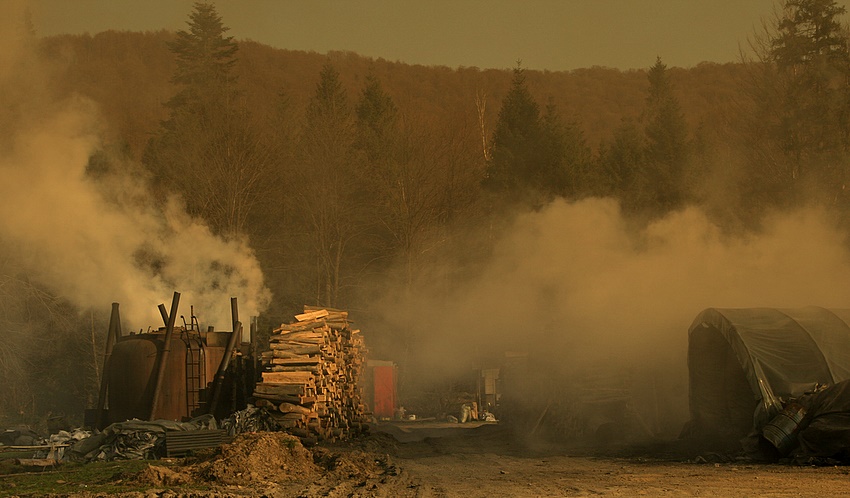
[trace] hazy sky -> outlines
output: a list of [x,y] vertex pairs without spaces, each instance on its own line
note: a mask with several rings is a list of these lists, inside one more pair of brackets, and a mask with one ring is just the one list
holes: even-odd
[[[529,69],[567,70],[597,65],[622,69],[650,67],[659,55],[668,66],[690,67],[704,61],[733,62],[739,60],[739,49],[759,29],[763,19],[771,19],[777,0],[362,0],[216,0],[215,6],[235,39],[250,39],[280,48],[313,51],[350,50],[365,56],[415,64],[496,68],[511,68],[518,59]],[[136,31],[185,28],[194,0],[29,0],[38,35],[65,33],[95,33],[109,29]],[[837,2],[848,6],[850,0]]]

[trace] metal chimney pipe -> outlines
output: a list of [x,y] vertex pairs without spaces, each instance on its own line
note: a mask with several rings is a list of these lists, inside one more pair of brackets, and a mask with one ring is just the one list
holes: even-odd
[[158,307],[159,310],[163,319],[163,322],[166,327],[168,324],[168,315],[166,310],[164,304],[159,304]]
[[[237,298],[235,297],[231,297],[231,304],[232,326],[232,331],[236,331],[237,327],[236,326],[239,321],[238,313]],[[241,337],[240,340],[241,343]]]
[[103,362],[101,372],[101,380],[99,392],[95,423],[95,428],[99,430],[102,428],[103,418],[103,412],[106,402],[108,382],[107,373],[113,347],[115,342],[120,335],[120,331],[119,304],[115,302],[112,305],[112,310],[107,335]]
[[208,408],[207,413],[214,414],[217,407],[226,371],[228,368],[232,354],[235,349],[242,332],[242,323],[237,321],[234,325],[234,329],[231,334],[227,346],[216,374],[212,388],[212,396]]
[[156,375],[155,380],[155,386],[151,402],[149,420],[155,420],[156,408],[161,392],[163,381],[169,355],[175,320],[177,314],[180,295],[178,292],[174,292],[171,310],[168,316],[165,336],[163,346],[158,358]]

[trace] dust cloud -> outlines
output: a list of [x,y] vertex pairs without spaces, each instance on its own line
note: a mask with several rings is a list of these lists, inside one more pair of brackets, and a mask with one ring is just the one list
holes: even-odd
[[[813,305],[839,309],[850,304],[850,259],[843,237],[826,211],[812,208],[766,218],[761,232],[743,236],[726,234],[698,208],[684,209],[648,225],[636,227],[624,217],[614,199],[589,199],[577,202],[558,201],[539,211],[519,216],[505,232],[496,235],[495,251],[479,275],[446,294],[445,287],[419,285],[411,293],[393,292],[379,306],[385,310],[405,310],[406,321],[387,319],[389,330],[408,331],[413,345],[407,352],[389,353],[419,366],[415,374],[418,378],[448,376],[498,364],[498,357],[508,351],[528,352],[534,364],[566,376],[589,370],[613,372],[649,372],[677,393],[671,395],[681,415],[687,408],[687,330],[697,314],[707,307],[799,307]],[[480,358],[490,355],[495,364]]]
[[163,325],[156,305],[164,303],[169,310],[174,291],[181,292],[180,313],[189,321],[189,305],[193,306],[203,327],[210,325],[222,330],[230,330],[230,297],[237,297],[241,316],[254,316],[264,309],[269,298],[258,263],[244,241],[216,238],[204,224],[187,216],[177,198],[158,206],[147,191],[139,165],[119,164],[111,174],[96,176],[86,173],[90,157],[102,148],[98,112],[93,102],[79,96],[58,100],[48,91],[52,68],[36,56],[34,38],[25,24],[25,3],[4,4],[0,58],[0,97],[4,110],[0,123],[5,131],[0,140],[0,210],[0,239],[4,260],[14,260],[19,271],[80,308],[108,311],[112,302],[119,302],[125,332]]

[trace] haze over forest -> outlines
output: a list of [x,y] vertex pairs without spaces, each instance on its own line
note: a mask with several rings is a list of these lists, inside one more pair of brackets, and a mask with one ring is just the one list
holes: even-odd
[[258,315],[261,334],[290,319],[304,304],[349,309],[375,357],[393,359],[412,372],[459,373],[485,364],[507,350],[524,349],[550,363],[586,366],[603,361],[654,366],[650,374],[669,383],[669,399],[681,409],[688,325],[704,307],[803,306],[847,307],[850,271],[846,241],[849,207],[846,183],[850,145],[850,70],[844,8],[829,0],[802,0],[807,9],[792,11],[759,34],[741,62],[668,68],[662,54],[641,70],[623,71],[598,67],[560,72],[527,70],[519,60],[512,69],[488,70],[410,65],[341,52],[324,54],[272,48],[257,42],[231,39],[214,5],[199,3],[186,15],[187,31],[123,32],[38,37],[23,9],[6,18],[0,71],[6,130],[0,150],[6,218],[0,225],[5,339],[0,346],[6,419],[35,418],[49,411],[76,414],[95,396],[110,302],[119,302],[128,331],[157,326],[157,305],[182,291],[202,323],[226,329],[229,296],[238,297],[244,315]]

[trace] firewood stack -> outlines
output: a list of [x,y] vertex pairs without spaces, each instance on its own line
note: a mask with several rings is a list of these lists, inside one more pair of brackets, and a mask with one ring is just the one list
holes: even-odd
[[358,383],[365,361],[366,350],[361,332],[349,327],[348,312],[338,310],[305,306],[303,314],[295,316],[296,322],[282,325],[273,331],[270,341],[270,350],[262,354],[263,367],[262,381],[255,386],[254,396],[256,406],[266,407],[285,430],[307,442],[344,439],[367,431],[367,415]]

